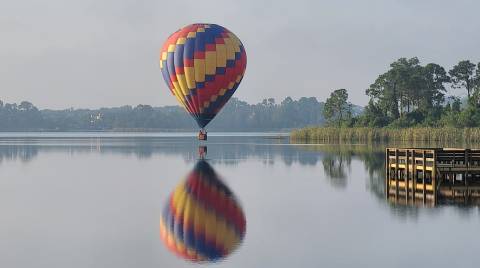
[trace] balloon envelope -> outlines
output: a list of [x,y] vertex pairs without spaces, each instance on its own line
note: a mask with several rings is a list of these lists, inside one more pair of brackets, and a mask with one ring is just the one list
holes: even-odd
[[242,80],[246,66],[246,54],[242,43],[233,33],[221,26],[214,24],[191,24],[173,33],[165,42],[160,53],[160,68],[164,79],[172,93],[180,103],[196,121],[200,128],[205,127],[218,113],[234,93]]
[[231,253],[242,241],[246,231],[246,220],[242,209],[231,191],[219,178],[213,169],[206,161],[200,160],[184,182],[178,185],[170,197],[162,215],[160,223],[160,234],[163,241],[170,250],[185,259],[197,262],[221,260]]

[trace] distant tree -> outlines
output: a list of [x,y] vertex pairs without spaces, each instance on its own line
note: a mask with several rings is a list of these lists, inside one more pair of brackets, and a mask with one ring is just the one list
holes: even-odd
[[323,113],[324,117],[331,123],[335,122],[340,125],[345,119],[351,115],[351,105],[348,101],[348,94],[346,89],[337,89],[331,93],[329,99],[328,97],[325,103]]
[[324,109],[324,104],[319,102],[315,97],[302,97],[298,100],[297,109],[299,110],[300,114],[296,120],[299,120],[299,124],[304,125],[311,125],[318,124],[322,123],[323,119],[322,113]]
[[256,104],[249,104],[236,98],[232,98],[212,122],[209,126],[209,129],[242,131],[243,130],[262,130],[285,129],[299,128],[311,125],[319,125],[323,123],[324,119],[322,115],[323,107],[323,103],[318,101],[315,97],[305,97],[295,100],[290,97],[287,97],[278,104],[274,98],[267,98]]
[[31,103],[26,101],[22,101],[18,107],[18,110],[23,111],[27,111],[36,110],[37,108]]
[[34,105],[29,102],[23,101],[20,105],[14,104],[4,103],[0,101],[0,130],[13,131],[26,131],[30,130],[41,129],[43,125],[43,118],[40,112]]
[[471,95],[475,80],[475,65],[468,60],[461,61],[450,70],[449,73],[451,77],[452,85],[455,88],[465,88],[467,91],[468,99],[470,100]]

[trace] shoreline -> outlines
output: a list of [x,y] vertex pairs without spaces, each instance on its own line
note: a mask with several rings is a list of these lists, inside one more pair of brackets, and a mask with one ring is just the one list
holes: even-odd
[[[197,137],[197,131],[160,131],[152,132],[154,131],[142,132],[138,131],[132,132],[98,131],[59,131],[51,132],[44,131],[42,132],[38,131],[34,132],[32,131],[28,132],[28,131],[23,132],[19,131],[20,132],[0,132],[0,139],[21,138],[118,138],[130,138],[134,137],[157,138],[170,138],[175,137],[184,138]],[[262,137],[272,139],[288,139],[290,134],[287,132],[258,132],[260,131],[252,132],[231,132],[219,131],[217,132],[213,131],[208,133],[210,137]]]

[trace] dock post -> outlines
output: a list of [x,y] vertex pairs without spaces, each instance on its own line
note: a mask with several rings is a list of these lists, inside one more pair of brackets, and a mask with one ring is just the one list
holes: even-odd
[[390,149],[386,148],[386,155],[385,159],[386,171],[386,184],[385,189],[386,197],[388,200],[389,195],[390,179],[390,171],[389,154],[389,150]]
[[405,167],[406,165],[405,172],[405,177],[406,193],[405,200],[406,198],[406,202],[408,205],[409,195],[409,181],[410,177],[409,172],[410,174],[409,167],[409,149],[406,149],[405,151],[406,155],[406,159]]
[[399,150],[397,149],[395,149],[395,197],[397,200],[399,193],[399,180],[398,167],[399,155],[398,157]]
[[423,158],[422,165],[422,175],[423,193],[423,202],[425,205],[426,201],[426,179],[426,151],[424,150],[422,150],[422,160]]
[[[470,161],[470,149],[466,149],[465,152],[465,164],[466,168],[465,177],[464,186],[467,186],[468,184],[467,180],[468,178],[469,169],[470,163],[469,165]],[[467,190],[468,192],[468,187]]]
[[417,177],[416,160],[415,149],[413,149],[412,152],[412,170],[413,186],[412,184],[413,190],[413,201],[415,204],[416,195],[416,191]]
[[432,172],[431,177],[433,193],[433,204],[435,207],[436,203],[437,197],[436,173],[436,160],[437,162],[436,155],[436,150],[437,149],[433,150],[433,157]]

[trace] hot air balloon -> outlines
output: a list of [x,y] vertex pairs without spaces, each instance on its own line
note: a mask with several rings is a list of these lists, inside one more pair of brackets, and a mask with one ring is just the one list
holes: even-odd
[[242,209],[230,189],[224,184],[210,165],[204,160],[199,160],[185,181],[178,185],[170,197],[162,214],[160,222],[160,236],[167,248],[182,258],[195,262],[215,262],[223,259],[239,246],[243,240],[246,230],[246,220]]
[[200,129],[199,139],[206,139],[205,127],[217,114],[231,97],[238,87],[245,73],[247,57],[242,43],[232,32],[221,26],[214,24],[206,24],[200,23],[186,26],[172,34],[165,42],[160,53],[160,67],[163,77],[171,92],[177,100],[196,121]]

